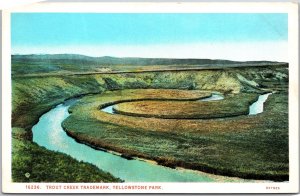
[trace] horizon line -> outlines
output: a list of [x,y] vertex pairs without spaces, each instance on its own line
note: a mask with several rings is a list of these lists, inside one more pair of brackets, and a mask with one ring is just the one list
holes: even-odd
[[12,56],[15,55],[23,56],[38,55],[36,56],[49,55],[75,55],[87,57],[96,58],[102,58],[106,57],[113,58],[117,58],[121,59],[124,58],[149,59],[168,59],[187,60],[213,60],[218,61],[216,60],[224,61],[243,62],[259,62],[263,61],[281,63],[288,63],[287,61],[265,60],[267,59],[259,60],[237,60],[218,58],[198,58],[190,57],[185,58],[167,57],[149,57],[131,56],[109,56],[111,55],[97,56],[89,55],[77,53],[22,53],[14,53],[10,55]]

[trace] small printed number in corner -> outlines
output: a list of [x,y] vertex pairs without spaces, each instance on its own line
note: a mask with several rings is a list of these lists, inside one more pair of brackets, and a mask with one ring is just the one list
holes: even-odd
[[280,190],[280,187],[274,186],[266,186],[266,189],[269,190]]

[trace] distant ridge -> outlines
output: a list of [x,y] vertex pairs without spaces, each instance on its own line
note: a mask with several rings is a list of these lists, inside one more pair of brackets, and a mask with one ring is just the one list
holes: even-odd
[[51,63],[67,63],[65,62],[72,63],[72,61],[76,61],[76,64],[80,62],[85,63],[91,64],[90,63],[98,65],[181,65],[192,65],[225,64],[236,64],[271,63],[279,63],[274,61],[237,61],[213,59],[193,59],[195,58],[188,59],[160,58],[150,58],[128,57],[123,58],[107,56],[99,57],[92,57],[83,55],[75,54],[33,54],[29,55],[12,55],[12,61],[15,62],[24,61],[22,62],[31,61],[29,62],[45,61]]

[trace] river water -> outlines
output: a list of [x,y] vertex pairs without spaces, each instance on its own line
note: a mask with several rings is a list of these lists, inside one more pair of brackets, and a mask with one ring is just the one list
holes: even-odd
[[249,115],[255,115],[263,112],[263,107],[264,103],[268,98],[269,95],[273,93],[268,93],[266,94],[260,95],[257,101],[250,105],[249,110]]
[[45,147],[50,150],[55,151],[62,152],[67,154],[78,160],[91,163],[105,171],[109,172],[115,176],[125,180],[125,182],[192,182],[203,181],[207,182],[214,181],[214,179],[205,174],[201,175],[200,172],[196,172],[188,170],[177,170],[139,160],[128,160],[116,155],[94,149],[86,145],[77,142],[72,138],[68,136],[61,126],[62,121],[69,116],[68,109],[72,103],[61,104],[43,115],[41,117],[38,123],[32,128],[33,134],[33,141],[40,145]]
[[[215,181],[219,177],[201,172],[182,169],[183,170],[173,169],[139,160],[128,160],[116,155],[107,152],[96,150],[86,145],[77,142],[66,134],[61,125],[62,121],[69,116],[68,108],[77,101],[75,100],[71,100],[61,104],[60,104],[40,117],[39,122],[32,128],[33,134],[33,141],[37,143],[38,145],[43,146],[50,150],[65,153],[78,160],[94,164],[95,165],[105,171],[109,172],[115,176],[125,180],[125,182],[211,182]],[[112,108],[106,108],[107,112],[112,111]],[[215,98],[221,99],[221,98],[215,95]],[[265,98],[257,100],[261,102]],[[214,101],[214,98],[210,99]]]

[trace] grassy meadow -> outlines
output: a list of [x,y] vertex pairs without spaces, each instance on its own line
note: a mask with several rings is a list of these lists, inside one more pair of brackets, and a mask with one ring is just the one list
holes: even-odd
[[249,112],[249,105],[257,100],[258,96],[256,94],[250,95],[246,95],[242,93],[225,99],[226,100],[205,102],[199,101],[172,101],[168,100],[160,101],[138,101],[121,103],[114,105],[113,109],[115,113],[129,116],[148,117],[171,119],[206,119],[228,117],[243,115],[247,115]]
[[[77,104],[70,108],[72,114],[63,124],[68,134],[77,139],[93,145],[113,150],[128,155],[154,160],[163,165],[173,167],[177,166],[199,170],[217,174],[249,178],[274,180],[279,181],[288,180],[288,72],[287,65],[283,63],[265,62],[233,62],[208,60],[204,61],[190,60],[181,61],[177,60],[151,59],[112,59],[107,57],[105,62],[101,60],[70,56],[42,56],[12,56],[12,110],[13,144],[13,181],[18,182],[59,182],[119,182],[120,180],[96,168],[92,165],[80,162],[64,154],[50,151],[33,143],[31,127],[37,122],[40,116],[64,100],[85,95]],[[212,120],[147,118],[147,120],[137,120],[141,117],[103,113],[99,108],[101,104],[108,105],[123,99],[138,99],[143,103],[165,99],[183,99],[187,102],[203,97],[209,96],[214,91],[222,92],[225,96],[224,103],[212,105],[199,102],[196,106],[206,108],[205,116],[223,112],[230,115],[235,112],[243,114],[247,113],[250,102],[257,99],[257,95],[266,92],[274,91],[265,104],[265,112],[255,116],[242,116],[216,119]],[[138,107],[135,102],[127,102],[123,107],[128,113]],[[207,69],[201,70],[175,70],[186,67],[194,68],[203,67]],[[29,179],[24,175],[38,168],[39,172],[32,173]],[[187,112],[192,116],[196,111],[194,105]],[[164,103],[159,107],[170,107],[174,102]],[[151,111],[159,113],[158,109],[149,104]],[[152,70],[156,67],[173,70]],[[162,93],[163,89],[174,89],[166,93]],[[174,118],[182,115],[178,109]],[[148,89],[162,89],[156,93]],[[49,170],[49,168],[55,168],[59,165],[58,170]],[[190,90],[199,90],[196,94]],[[214,65],[214,69],[207,68]],[[141,89],[147,89],[140,93]],[[179,107],[175,104],[174,109]],[[213,106],[214,112],[210,111]]]
[[[70,109],[72,115],[62,123],[69,135],[80,141],[87,142],[92,145],[119,152],[128,157],[140,157],[157,161],[160,164],[171,167],[182,167],[204,171],[216,174],[245,178],[275,180],[280,181],[288,179],[288,148],[287,117],[283,111],[287,110],[287,103],[286,96],[278,95],[271,95],[269,104],[264,113],[256,116],[248,116],[244,114],[238,117],[205,120],[197,119],[186,119],[140,118],[140,110],[136,111],[135,116],[130,116],[106,113],[97,109],[108,102],[111,104],[113,100],[120,101],[132,101],[140,99],[148,99],[147,94],[143,94],[143,89],[133,93],[129,90],[108,92],[100,95],[86,96]],[[242,92],[237,98],[234,106],[231,95],[227,96],[232,107],[239,111],[240,106],[245,106],[248,112],[250,96],[241,96]],[[192,117],[199,117],[202,111],[199,106],[197,113]],[[274,111],[279,101],[282,111]],[[212,102],[215,108],[219,101]],[[163,97],[163,93],[156,91],[158,95]],[[252,102],[257,98],[252,95]],[[163,104],[169,101],[159,101]],[[124,102],[128,104],[137,102]],[[195,108],[192,102],[191,107]]]

